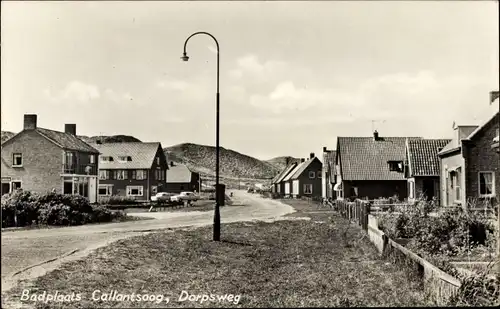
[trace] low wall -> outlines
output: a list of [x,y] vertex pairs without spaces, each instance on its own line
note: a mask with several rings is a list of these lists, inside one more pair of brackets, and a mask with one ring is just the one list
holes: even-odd
[[368,228],[367,230],[370,241],[375,245],[380,254],[385,254],[397,251],[398,255],[402,255],[407,259],[413,261],[421,271],[424,290],[438,305],[445,305],[448,299],[457,293],[461,285],[459,280],[443,271],[395,241],[387,237],[383,231],[378,228],[378,221],[376,216],[368,215]]

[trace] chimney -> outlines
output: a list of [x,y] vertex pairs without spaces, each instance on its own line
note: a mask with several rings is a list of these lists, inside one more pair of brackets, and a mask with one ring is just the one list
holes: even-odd
[[25,114],[24,117],[24,125],[23,129],[26,130],[33,130],[37,128],[37,115],[35,114]]
[[310,153],[310,159],[312,159],[316,156],[315,155],[314,153]]
[[288,156],[286,159],[286,164],[288,167],[290,160],[290,159]]
[[305,162],[305,159],[303,158],[302,157],[301,162]]
[[323,152],[326,153],[327,151],[327,147],[323,147]]
[[172,167],[174,166],[174,162],[172,160],[170,163],[171,168]]
[[375,141],[379,140],[379,134],[377,130],[376,129],[373,133],[373,136]]
[[76,124],[65,124],[65,133],[69,133],[69,134],[77,136],[76,135]]
[[96,139],[96,144],[102,144],[101,140],[99,138],[97,141]]

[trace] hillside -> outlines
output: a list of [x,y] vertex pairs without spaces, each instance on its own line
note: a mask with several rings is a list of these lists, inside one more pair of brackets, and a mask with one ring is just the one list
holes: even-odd
[[94,143],[98,140],[100,139],[102,143],[113,143],[134,142],[141,142],[140,140],[132,136],[124,135],[116,135],[112,136],[94,136],[90,137],[84,136],[77,136],[86,142],[89,143]]
[[[237,178],[238,177],[256,179],[272,178],[281,170],[269,163],[237,152],[232,150],[221,147],[220,152],[220,172],[221,176]],[[176,145],[164,149],[168,157],[168,160],[184,164],[194,171],[198,172],[204,176],[214,175],[215,171],[215,147],[187,143]]]
[[295,162],[299,162],[301,160],[298,158],[296,158],[288,156],[280,156],[282,157],[278,157],[268,160],[264,161],[274,166],[279,170],[283,170],[286,168],[287,164],[287,160],[289,160],[289,163]]
[[15,133],[7,131],[1,131],[1,143],[2,143],[7,140],[11,138],[11,137],[15,135]]
[[[100,139],[102,143],[109,143],[132,142],[141,142],[140,140],[132,136],[124,135],[116,135],[112,136],[90,136],[92,137],[84,136],[78,136],[78,137],[86,142],[90,143],[94,143],[99,139]],[[2,143],[6,140],[10,138],[15,135],[15,133],[7,131],[1,131],[1,141]]]

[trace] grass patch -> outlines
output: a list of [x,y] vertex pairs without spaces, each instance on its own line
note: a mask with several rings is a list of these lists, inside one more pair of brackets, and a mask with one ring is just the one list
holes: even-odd
[[[321,221],[283,221],[272,223],[235,223],[222,226],[222,242],[211,242],[212,227],[174,231],[166,231],[119,241],[108,247],[97,250],[84,260],[66,264],[61,268],[31,282],[31,293],[53,293],[57,290],[61,294],[81,293],[81,301],[57,303],[36,303],[35,308],[142,307],[303,307],[394,306],[424,306],[428,304],[418,286],[407,280],[405,273],[393,265],[381,259],[362,231],[338,216],[329,217],[325,214]],[[170,303],[93,301],[90,296],[94,290],[108,291],[116,290],[120,293],[162,294],[170,298]],[[182,290],[195,294],[228,294],[242,295],[238,302],[178,302]],[[25,283],[3,297],[12,300],[19,299]]]

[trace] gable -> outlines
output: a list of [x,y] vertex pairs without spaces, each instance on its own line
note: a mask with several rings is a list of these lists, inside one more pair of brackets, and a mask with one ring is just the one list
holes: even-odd
[[472,140],[474,141],[478,139],[483,135],[485,131],[492,129],[498,128],[500,113],[500,112],[497,112],[494,116],[484,123],[483,125],[479,127],[470,134],[468,135],[466,139],[468,140]]
[[314,159],[310,159],[302,163],[301,164],[295,171],[290,179],[294,180],[300,177],[304,172],[309,171],[312,167],[320,165],[319,166],[319,167],[314,169],[316,173],[316,169],[320,169],[322,168],[322,164],[320,160],[316,157],[312,158]]

